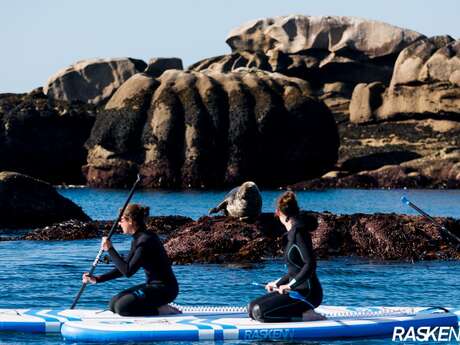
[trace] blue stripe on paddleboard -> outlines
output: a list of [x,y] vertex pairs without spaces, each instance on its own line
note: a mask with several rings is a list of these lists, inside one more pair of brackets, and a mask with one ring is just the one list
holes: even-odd
[[31,316],[38,319],[35,321],[30,321],[26,320],[22,321],[0,321],[0,331],[15,331],[24,332],[43,333],[51,330],[46,328],[51,326],[56,329],[50,332],[59,332],[59,326],[66,321],[81,321],[81,318],[77,317],[60,315],[58,314],[66,309],[30,309],[16,313],[18,318]]
[[205,321],[207,320],[199,319],[192,320],[194,319],[190,320],[183,320],[175,322],[175,323],[180,324],[189,325],[197,327],[200,330],[206,330],[213,329],[213,327],[209,325],[200,323],[203,321],[207,322]]
[[58,319],[52,316],[48,317],[49,316],[38,315],[38,313],[47,310],[45,309],[30,309],[30,310],[18,312],[18,317],[25,316],[30,316],[38,318],[36,321],[0,321],[0,331],[12,331],[25,332],[42,333],[46,332],[46,324],[53,322],[53,323],[60,322]]
[[70,325],[64,324],[61,329],[61,333],[65,341],[86,342],[106,342],[127,341],[131,342],[142,341],[199,341],[199,330],[160,331],[156,332],[143,332],[137,333],[130,331],[116,331],[108,332],[99,330],[87,329],[83,329]]
[[49,313],[43,313],[46,315],[42,315],[38,314],[38,313],[47,311],[45,310],[47,309],[31,309],[29,310],[21,313],[22,315],[31,316],[37,317],[42,319],[46,322],[61,322],[58,317],[51,315],[47,314]]
[[[233,325],[222,324],[214,322],[213,323],[213,319],[203,319],[199,318],[198,320],[185,320],[177,322],[179,324],[185,324],[195,326],[200,330],[207,330],[212,329],[213,331],[214,336],[214,340],[224,340],[224,330],[237,329],[237,327]],[[220,327],[223,329],[216,329],[211,325],[215,325]]]
[[46,327],[45,322],[36,321],[36,322],[31,321],[29,322],[16,321],[12,322],[6,321],[7,322],[3,321],[4,322],[0,322],[0,330],[1,332],[6,331],[27,332],[36,333],[43,333],[46,331]]
[[64,310],[51,310],[51,311],[46,314],[49,315],[58,317],[63,318],[69,321],[81,321],[81,318],[79,317],[69,316],[65,316],[58,314]]
[[[17,317],[26,316],[24,317],[30,316],[38,318],[36,321],[30,321],[26,320],[22,321],[0,321],[0,331],[11,331],[43,333],[47,331],[46,327],[48,323],[57,323],[61,324],[62,322],[56,317],[47,313],[44,315],[39,315],[38,313],[48,310],[51,312],[53,310],[46,309],[30,309],[25,311],[17,312]],[[59,312],[63,310],[54,310],[54,312]]]
[[236,326],[232,325],[225,324],[213,322],[211,323],[222,327],[222,329],[219,329],[215,330],[214,339],[215,340],[225,340],[225,336],[224,330],[234,330],[238,329]]
[[224,340],[224,333],[222,329],[216,329],[214,332],[214,340],[216,341],[220,341]]

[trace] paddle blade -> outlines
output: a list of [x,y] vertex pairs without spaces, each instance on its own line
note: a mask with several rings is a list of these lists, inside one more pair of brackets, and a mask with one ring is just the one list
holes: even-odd
[[408,200],[406,196],[402,196],[401,198],[401,202],[407,205],[409,205],[410,201]]

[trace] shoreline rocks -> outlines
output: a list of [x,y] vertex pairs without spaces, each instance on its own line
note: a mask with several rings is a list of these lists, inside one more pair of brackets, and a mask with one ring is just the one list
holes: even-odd
[[60,195],[52,186],[47,183],[25,175],[13,172],[5,172],[0,172],[0,226],[6,228],[21,228],[44,225],[71,219],[75,219],[87,222],[91,220],[82,210],[81,208],[70,200]]
[[80,103],[71,104],[66,102],[53,100],[44,95],[41,88],[26,94],[6,94],[0,95],[0,171],[15,171],[41,179],[54,184],[81,184],[85,182],[81,169],[86,160],[87,154],[84,144],[89,136],[96,117],[97,109],[93,106]]
[[[67,240],[75,240],[95,238],[99,238],[108,234],[113,225],[113,221],[92,221],[86,222],[73,220],[57,223],[41,228],[37,228],[18,238],[16,240],[58,241]],[[162,236],[169,236],[180,227],[193,221],[191,218],[180,216],[158,216],[154,217],[149,217],[146,222],[147,229]],[[117,234],[122,234],[122,230],[118,227],[115,232]]]
[[460,188],[460,41],[447,35],[428,37],[420,33],[381,22],[356,17],[288,15],[251,21],[232,30],[226,39],[232,53],[198,61],[184,71],[181,58],[152,58],[148,63],[130,58],[112,58],[80,61],[52,76],[46,85],[27,94],[0,94],[0,170],[18,171],[53,183],[80,184],[85,181],[91,187],[127,188],[138,173],[143,176],[143,188],[228,188],[251,179],[262,187],[329,188]]
[[[142,178],[141,183],[144,188],[218,188],[236,185],[248,180],[256,180],[258,185],[271,186],[297,181],[302,178],[319,176],[335,165],[339,141],[336,125],[331,113],[323,103],[311,95],[309,83],[300,79],[256,70],[241,69],[230,73],[202,72],[189,72],[177,70],[167,70],[156,80],[146,75],[134,76],[123,85],[99,114],[86,145],[88,152],[88,162],[84,169],[88,185],[95,187],[127,187],[138,172]],[[128,83],[135,92],[123,92]],[[111,104],[119,105],[114,109]]]
[[135,74],[144,70],[148,66],[144,61],[130,58],[115,58],[111,59],[92,59],[79,61],[67,67],[60,70],[49,78],[44,87],[44,93],[52,99],[70,102],[80,101],[80,102],[98,105],[103,103],[108,100],[117,89],[130,77]]
[[[319,258],[324,259],[341,256],[354,256],[378,260],[396,260],[409,261],[443,259],[460,259],[460,247],[447,235],[422,217],[392,214],[365,214],[337,215],[326,212],[320,213],[306,212],[302,215],[311,221],[316,219],[318,226],[311,234],[315,251]],[[212,217],[205,216],[195,221],[182,216],[150,217],[147,226],[148,231],[155,231],[163,238],[170,260],[176,264],[205,263],[248,263],[259,262],[265,258],[280,257],[282,249],[282,237],[285,232],[282,226],[272,213],[264,213],[255,220],[250,222],[222,216]],[[100,237],[110,229],[112,223],[107,221],[85,222],[71,221],[35,230],[22,237],[23,240],[69,240]],[[458,236],[460,235],[460,220],[436,216],[435,220]]]

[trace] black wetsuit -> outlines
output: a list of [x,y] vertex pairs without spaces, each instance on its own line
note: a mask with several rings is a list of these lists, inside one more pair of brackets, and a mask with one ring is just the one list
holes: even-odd
[[109,306],[110,310],[124,316],[137,316],[158,315],[157,307],[164,305],[171,302],[177,297],[178,291],[178,284],[175,276],[172,270],[170,262],[165,250],[159,238],[156,234],[139,231],[133,235],[130,251],[125,261],[112,246],[108,252],[116,268],[98,277],[96,282],[103,282],[123,276],[129,277],[136,273],[142,266],[146,275],[146,283],[135,286],[123,291],[112,298]]
[[[312,217],[306,217],[305,221],[296,223],[292,229],[285,234],[283,238],[284,250],[284,258],[288,269],[288,273],[279,279],[276,284],[278,286],[289,284],[291,289],[295,293],[285,294],[281,294],[274,292],[267,294],[252,301],[249,305],[249,315],[254,319],[264,322],[280,322],[300,320],[304,312],[315,308],[321,304],[323,296],[322,288],[316,273],[316,260],[313,250],[311,237],[308,231],[316,228],[317,224],[316,220]],[[299,294],[301,299],[294,298],[294,294]]]

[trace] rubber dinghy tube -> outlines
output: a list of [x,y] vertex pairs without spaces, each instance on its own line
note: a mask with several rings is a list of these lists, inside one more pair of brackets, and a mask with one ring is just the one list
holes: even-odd
[[[136,187],[140,181],[140,175],[137,175],[137,177],[124,204],[116,220],[113,224],[107,236],[107,239],[110,239],[114,233],[116,228],[117,227],[122,216],[134,193]],[[103,253],[103,249],[101,248],[98,253],[95,259],[89,272],[88,273],[90,277],[94,272],[97,265],[98,264]],[[70,309],[74,309],[85,288],[86,288],[87,283],[83,283],[73,302]]]
[[440,224],[432,217],[413,203],[411,201],[410,202],[406,196],[402,196],[401,198],[401,202],[407,205],[415,210],[421,215],[430,221],[435,225],[442,231],[449,235],[451,237],[455,239],[458,243],[457,244],[457,248],[460,243],[460,238],[454,234],[445,227]]

